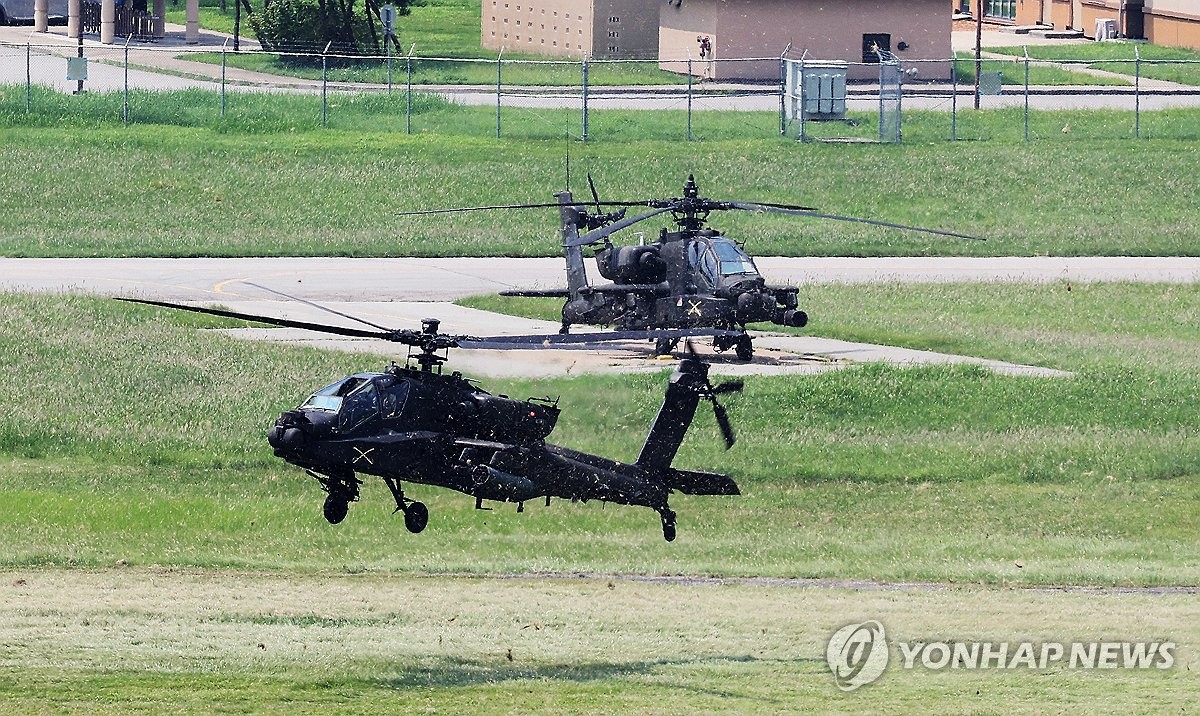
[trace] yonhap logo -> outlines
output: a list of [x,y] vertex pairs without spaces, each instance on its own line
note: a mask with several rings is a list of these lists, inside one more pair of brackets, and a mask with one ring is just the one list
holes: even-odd
[[848,692],[875,681],[881,676],[889,661],[889,651],[883,625],[874,619],[856,624],[849,624],[836,631],[829,640],[826,652],[827,663],[833,674],[838,688]]

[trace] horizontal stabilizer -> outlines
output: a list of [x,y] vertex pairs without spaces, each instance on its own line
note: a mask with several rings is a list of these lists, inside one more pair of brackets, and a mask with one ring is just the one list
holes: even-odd
[[695,495],[741,495],[736,481],[724,474],[685,470],[672,468],[666,472],[665,481],[668,487],[681,493]]

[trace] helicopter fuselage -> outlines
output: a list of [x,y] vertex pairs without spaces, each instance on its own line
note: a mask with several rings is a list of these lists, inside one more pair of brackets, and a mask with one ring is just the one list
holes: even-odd
[[267,434],[277,456],[311,473],[329,494],[325,517],[335,523],[345,516],[345,504],[358,499],[358,473],[382,477],[407,517],[411,501],[403,496],[400,481],[450,488],[476,498],[477,508],[486,500],[517,503],[520,512],[526,500],[555,497],[577,501],[599,500],[653,508],[663,514],[665,534],[674,535],[674,515],[666,505],[671,489],[696,494],[737,494],[736,483],[722,475],[674,469],[669,465],[695,410],[697,383],[677,390],[658,422],[661,437],[647,440],[646,461],[632,465],[544,442],[560,415],[556,403],[547,399],[518,400],[485,392],[456,373],[448,376],[394,365],[384,373],[359,373],[320,389],[297,408],[283,413]]
[[699,328],[744,329],[748,323],[767,322],[798,327],[806,324],[807,316],[797,309],[797,288],[768,285],[749,256],[733,240],[713,229],[670,231],[663,230],[658,240],[648,245],[622,246],[606,245],[596,251],[595,259],[600,275],[613,283],[587,286],[579,289],[577,297],[570,297],[563,309],[564,324],[617,325],[626,330],[654,328]]

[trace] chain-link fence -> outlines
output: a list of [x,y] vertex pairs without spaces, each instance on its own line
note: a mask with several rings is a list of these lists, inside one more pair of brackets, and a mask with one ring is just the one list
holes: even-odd
[[[1200,106],[1200,61],[1140,59],[1097,60],[1036,60],[1026,54],[1007,58],[832,63],[786,57],[680,60],[661,65],[655,60],[568,60],[480,59],[419,56],[411,50],[367,57],[326,52],[286,54],[144,45],[0,44],[0,110],[14,123],[62,122],[74,117],[93,122],[242,125],[264,131],[315,126],[521,138],[713,140],[771,136],[817,141],[1047,140],[1068,137],[1198,137],[1198,121],[1170,110]],[[843,83],[800,80],[788,66],[799,62],[806,77],[818,66],[841,67]],[[754,73],[760,80],[717,80]]]

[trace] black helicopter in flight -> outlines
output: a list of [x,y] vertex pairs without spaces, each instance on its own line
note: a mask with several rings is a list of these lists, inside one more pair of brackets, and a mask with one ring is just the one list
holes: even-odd
[[597,500],[653,508],[660,516],[665,540],[676,539],[676,515],[667,502],[672,491],[695,495],[739,495],[737,483],[724,474],[674,468],[672,464],[701,399],[711,403],[727,449],[736,442],[729,418],[716,396],[742,390],[741,380],[712,385],[708,377],[709,366],[690,350],[669,380],[663,402],[635,462],[628,464],[545,442],[561,413],[556,398],[515,399],[488,393],[456,371],[446,376],[441,370],[449,348],[524,349],[620,339],[676,339],[694,332],[672,331],[558,335],[475,337],[441,334],[437,319],[424,319],[421,330],[391,330],[301,299],[295,299],[371,326],[373,330],[327,325],[154,300],[121,298],[125,301],[346,336],[377,338],[410,346],[408,365],[391,365],[380,373],[356,373],[317,390],[295,408],[282,413],[266,436],[276,455],[308,472],[327,493],[323,509],[326,521],[337,525],[347,516],[349,504],[360,497],[360,475],[377,475],[387,485],[410,533],[425,530],[429,517],[427,506],[404,495],[403,481],[449,488],[473,497],[478,510],[486,500],[516,503],[517,512],[523,512],[525,502],[537,499]]
[[[501,291],[502,296],[547,297],[564,298],[561,333],[566,334],[574,324],[614,326],[623,331],[667,329],[718,329],[725,332],[713,338],[716,351],[734,350],[740,361],[753,359],[752,337],[746,332],[747,324],[766,322],[793,327],[805,327],[809,316],[799,308],[798,287],[767,284],[753,260],[733,238],[707,225],[711,212],[735,210],[837,220],[977,240],[983,239],[963,234],[875,220],[822,213],[811,207],[765,202],[717,201],[701,197],[693,174],[689,175],[680,198],[627,201],[601,201],[590,176],[591,208],[575,199],[569,190],[556,194],[557,202],[457,208],[399,212],[400,216],[495,210],[557,207],[560,211],[562,242],[566,263],[567,287],[559,289],[528,289]],[[655,242],[616,247],[610,238],[614,233],[668,212],[677,229],[662,228]],[[601,276],[612,283],[593,284],[588,281],[582,247],[600,244],[593,254]],[[657,354],[671,353],[679,339],[659,338],[654,349]],[[647,206],[653,210],[627,218],[628,206]],[[624,207],[607,213],[602,207]]]

